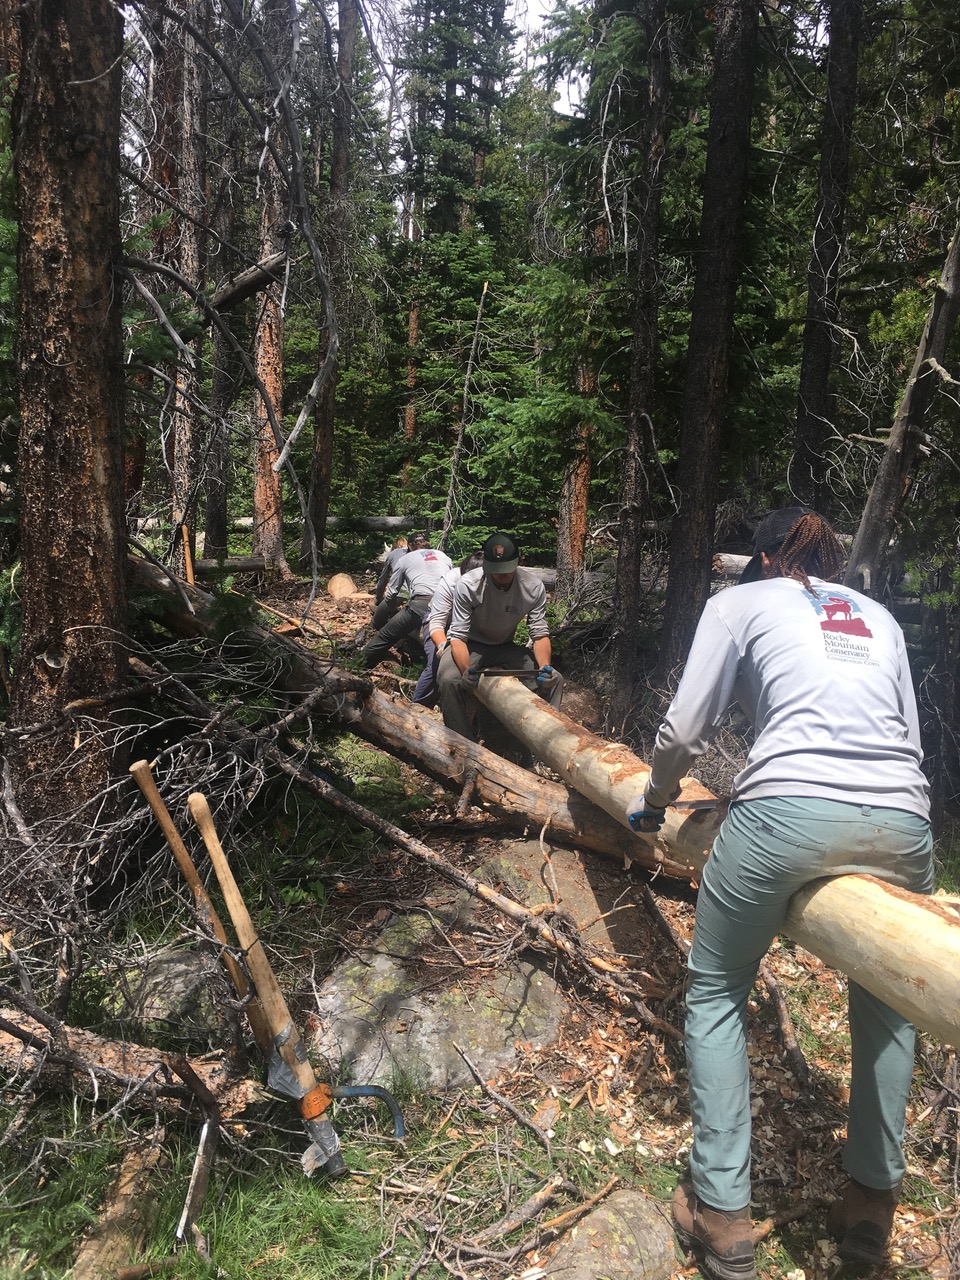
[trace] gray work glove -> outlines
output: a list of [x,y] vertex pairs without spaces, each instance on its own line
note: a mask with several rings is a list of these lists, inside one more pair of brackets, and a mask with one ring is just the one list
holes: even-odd
[[479,686],[480,678],[480,671],[478,667],[474,666],[470,666],[467,671],[463,673],[462,680],[470,689],[475,689]]

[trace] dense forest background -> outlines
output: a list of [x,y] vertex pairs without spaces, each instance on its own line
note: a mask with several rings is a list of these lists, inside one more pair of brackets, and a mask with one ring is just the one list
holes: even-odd
[[[335,570],[370,575],[389,535],[362,522],[385,514],[430,533],[456,559],[497,528],[515,534],[529,563],[557,568],[550,608],[558,662],[607,735],[646,752],[721,561],[749,551],[754,524],[768,508],[809,502],[833,522],[851,549],[845,580],[886,602],[903,622],[918,690],[943,885],[956,888],[960,625],[957,316],[960,294],[960,9],[945,0],[641,0],[550,3],[537,13],[490,0],[0,0],[0,1035],[13,1038],[0,1148],[0,1275],[62,1275],[119,1159],[146,1132],[165,1143],[154,1093],[140,1122],[125,1105],[147,1090],[125,1072],[133,1034],[117,1010],[160,950],[221,957],[199,894],[199,921],[129,767],[136,761],[182,825],[190,792],[203,791],[288,987],[313,999],[316,978],[395,906],[434,909],[425,868],[443,862],[397,822],[439,839],[473,874],[499,819],[471,800],[478,773],[465,767],[455,808],[420,782],[456,787],[452,749],[416,781],[396,737],[360,723],[374,701],[408,728],[420,713],[350,668],[351,643],[318,628],[298,646],[271,633],[252,595],[293,604],[303,621]],[[439,1241],[418,1198],[399,1227],[358,1223],[357,1189],[309,1191],[319,1247],[334,1236],[342,1253],[293,1272],[306,1194],[276,1172],[276,1126],[238,1135],[210,1201],[243,1245],[234,1275],[424,1275]],[[655,981],[659,1047],[618,1004],[593,1000],[595,1055],[565,1081],[588,1101],[565,1131],[564,1166],[594,1194],[600,1153],[625,1147],[589,1090],[607,1077],[633,1054],[642,1146],[629,1177],[654,1187],[677,1172],[684,1087],[676,1051],[683,939],[653,905],[648,930]],[[784,950],[785,973],[825,1082],[795,1114],[776,1072],[766,1074],[776,1186],[801,1134],[832,1154],[844,1045],[836,979],[812,955],[798,968]],[[956,1054],[929,1050],[917,1149],[938,1180],[912,1200],[918,1225],[942,1222],[957,1261]],[[446,1215],[453,1107],[406,1084],[427,1158],[409,1177],[434,1185]],[[161,1048],[243,1050],[238,1003],[225,996],[214,1031],[189,1044],[177,1017],[164,1018]],[[605,917],[652,896],[619,865]],[[486,960],[499,969],[534,936],[498,925]],[[808,1241],[764,1274],[790,1276],[823,1245],[811,1224]],[[518,823],[526,827],[549,778],[522,776]],[[496,1200],[513,1146],[486,1140]],[[101,1036],[98,1053],[64,1051],[71,1026]],[[728,777],[743,746],[738,725],[716,747]],[[169,1122],[177,1144],[193,1158],[191,1123]],[[457,1121],[464,1144],[478,1137],[475,1108]],[[685,870],[675,918],[693,916]],[[102,1037],[116,1037],[121,1072],[109,1068]],[[258,563],[257,578],[233,577],[239,556]],[[178,1274],[201,1274],[202,1258],[181,1255]],[[463,1276],[456,1249],[436,1267]],[[168,1065],[147,1048],[149,1080]],[[561,801],[543,813],[543,844]],[[646,967],[642,946],[617,947]]]
[[[597,613],[608,619],[610,726],[627,737],[647,689],[669,690],[709,589],[713,553],[747,551],[754,522],[768,507],[810,501],[855,540],[847,579],[888,601],[910,596],[909,621],[940,811],[956,797],[957,528],[955,287],[960,19],[946,0],[834,0],[701,6],[658,0],[626,5],[558,3],[542,14],[507,9],[502,0],[420,0],[410,5],[244,0],[111,3],[6,8],[1,43],[6,77],[0,276],[7,644],[13,656],[13,723],[34,724],[91,690],[87,677],[48,679],[51,632],[126,627],[122,589],[102,590],[122,569],[127,537],[183,574],[196,558],[253,552],[280,578],[350,566],[347,540],[324,541],[328,520],[391,513],[415,518],[458,556],[497,526],[515,532],[531,562],[556,563],[559,615],[583,607],[586,569],[607,561],[614,587]],[[122,662],[96,657],[101,693],[122,680]],[[90,297],[66,278],[66,260],[88,266]],[[75,555],[83,589],[61,569]]]

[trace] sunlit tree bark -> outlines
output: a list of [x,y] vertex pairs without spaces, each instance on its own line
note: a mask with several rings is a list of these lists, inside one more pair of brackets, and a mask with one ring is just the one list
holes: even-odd
[[101,793],[113,770],[109,709],[102,704],[123,685],[125,608],[122,479],[122,369],[120,294],[115,272],[122,258],[118,177],[122,32],[120,13],[110,0],[40,0],[19,9],[22,61],[14,109],[16,194],[20,227],[17,268],[19,287],[17,372],[20,425],[18,486],[21,506],[23,637],[16,668],[11,712],[15,726],[55,721],[69,703],[85,702],[85,721],[35,738],[17,739],[11,752],[19,803],[27,821],[74,811]]

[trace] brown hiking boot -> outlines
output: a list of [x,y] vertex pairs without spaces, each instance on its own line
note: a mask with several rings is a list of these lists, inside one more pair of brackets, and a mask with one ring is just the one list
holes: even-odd
[[698,1199],[690,1181],[678,1183],[673,1200],[673,1222],[676,1233],[683,1247],[702,1256],[702,1270],[714,1280],[756,1280],[753,1232],[748,1206],[738,1211],[724,1211],[712,1208]]
[[845,1188],[841,1199],[834,1202],[827,1214],[827,1229],[830,1235],[839,1242],[839,1253],[843,1260],[876,1266],[885,1260],[895,1212],[899,1200],[900,1184],[888,1190],[873,1189],[851,1178]]

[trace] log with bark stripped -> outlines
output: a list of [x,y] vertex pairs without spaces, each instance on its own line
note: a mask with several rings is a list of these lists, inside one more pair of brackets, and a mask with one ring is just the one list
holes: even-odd
[[[485,806],[516,828],[543,830],[548,837],[600,853],[622,864],[628,858],[651,870],[685,878],[688,869],[659,848],[642,841],[574,789],[539,777],[447,729],[430,713],[404,699],[391,697],[320,659],[295,642],[265,629],[251,627],[243,634],[259,648],[284,655],[280,677],[287,689],[301,694],[326,686],[332,691],[319,709],[339,720],[357,734],[409,762],[442,785],[459,792],[469,776],[474,776],[474,802]],[[169,578],[153,564],[131,556],[130,564],[139,581],[161,596],[167,605],[164,621],[175,633],[193,638],[210,632],[209,612],[213,596],[180,582],[180,589],[189,598],[195,612],[187,613]],[[349,687],[363,684],[365,696],[357,696]]]
[[[950,1045],[960,1044],[960,918],[947,904],[909,893],[866,876],[846,876],[814,882],[794,897],[783,932],[833,967],[840,970],[916,1024]],[[481,681],[477,695],[510,729],[567,782],[625,826],[628,801],[643,789],[650,768],[624,747],[601,739],[566,718],[518,681],[494,677]],[[701,872],[727,806],[691,779],[667,814],[660,838],[672,860],[684,862],[693,876]],[[715,801],[716,808],[684,808]]]

